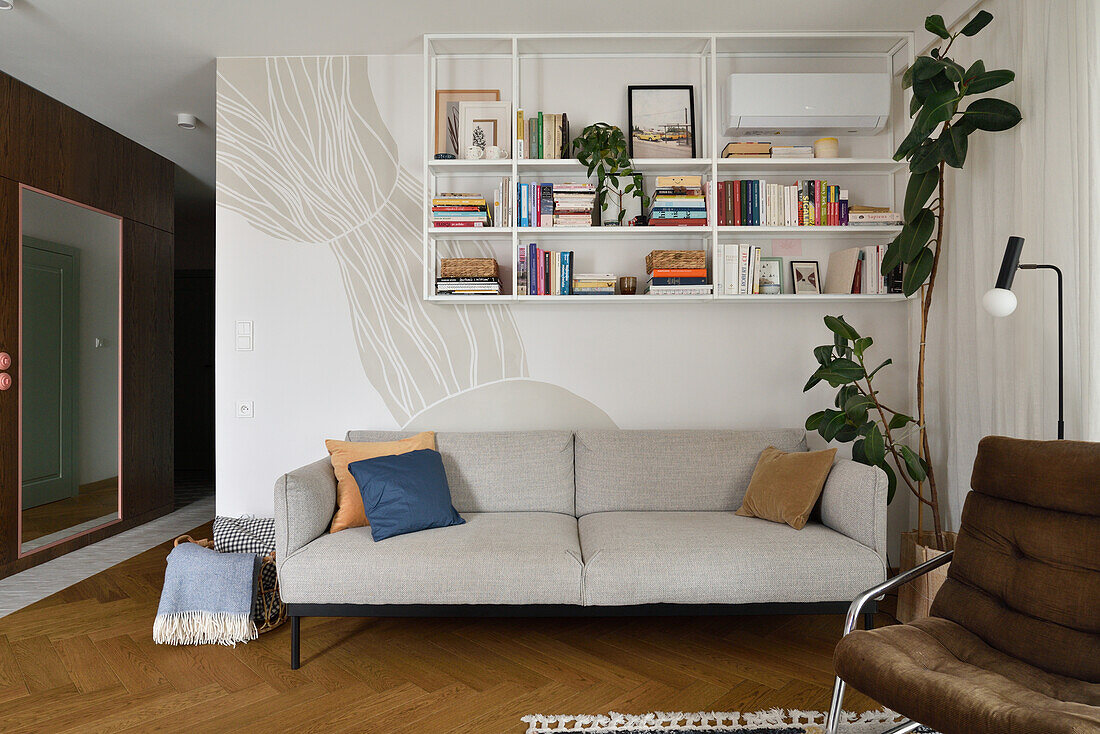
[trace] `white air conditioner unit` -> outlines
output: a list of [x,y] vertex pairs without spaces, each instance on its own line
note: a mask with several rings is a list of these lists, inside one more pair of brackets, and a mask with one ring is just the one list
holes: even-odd
[[873,135],[883,130],[889,117],[890,105],[890,76],[885,73],[734,73],[727,78],[728,113],[726,135],[731,137],[746,136],[799,135]]

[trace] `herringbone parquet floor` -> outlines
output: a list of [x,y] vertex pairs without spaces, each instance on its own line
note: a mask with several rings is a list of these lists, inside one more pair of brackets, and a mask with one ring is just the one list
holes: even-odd
[[[653,710],[756,710],[777,707],[821,710],[828,706],[831,681],[831,653],[841,628],[839,616],[691,618],[492,619],[315,619],[303,621],[302,669],[289,669],[289,624],[237,648],[157,646],[150,632],[170,544],[166,543],[0,620],[0,733],[120,732],[377,732],[386,734],[505,733],[525,731],[519,717],[528,713],[643,712]],[[852,692],[845,707],[857,710],[879,708],[873,701]],[[209,524],[192,533],[193,537],[210,537]]]

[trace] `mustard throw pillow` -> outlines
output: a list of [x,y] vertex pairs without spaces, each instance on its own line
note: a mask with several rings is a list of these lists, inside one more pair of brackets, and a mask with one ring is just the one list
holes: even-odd
[[349,528],[368,526],[360,488],[349,470],[348,465],[352,462],[384,456],[398,455],[417,450],[427,449],[436,450],[434,432],[429,431],[404,439],[388,442],[354,442],[331,440],[325,442],[337,481],[337,507],[330,528],[330,534]]
[[799,531],[805,526],[812,510],[821,494],[834,460],[837,448],[819,451],[787,453],[768,446],[761,454],[751,479],[742,505],[734,514],[785,523]]

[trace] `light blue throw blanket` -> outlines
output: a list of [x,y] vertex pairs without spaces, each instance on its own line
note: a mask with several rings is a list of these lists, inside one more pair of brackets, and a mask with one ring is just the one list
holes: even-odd
[[252,553],[222,553],[201,547],[195,543],[185,542],[175,547],[168,557],[164,584],[153,629],[155,643],[176,645],[217,643],[230,646],[257,638],[258,632],[251,616],[255,582],[261,559]]

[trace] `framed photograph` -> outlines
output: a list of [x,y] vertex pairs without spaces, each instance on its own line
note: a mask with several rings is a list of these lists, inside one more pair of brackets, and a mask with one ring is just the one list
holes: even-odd
[[459,116],[458,103],[462,101],[500,101],[500,90],[482,89],[440,89],[435,91],[435,130],[434,153],[448,153],[460,158],[458,146],[459,134]]
[[[511,103],[495,101],[486,102],[460,101],[458,105],[459,110],[459,142],[457,158],[484,157],[486,149],[495,146],[503,151],[501,158],[511,158]],[[470,147],[481,148],[481,155],[469,156],[467,152]]]
[[636,85],[628,87],[628,111],[630,156],[641,158],[694,158],[696,154],[695,119],[693,85]]
[[818,261],[792,261],[791,266],[793,290],[794,294],[821,294],[821,289]]
[[782,267],[783,259],[780,257],[761,257],[759,271],[759,294],[775,295],[783,293],[783,276]]

